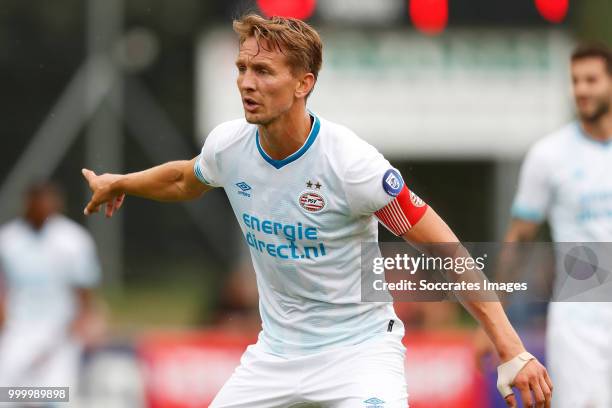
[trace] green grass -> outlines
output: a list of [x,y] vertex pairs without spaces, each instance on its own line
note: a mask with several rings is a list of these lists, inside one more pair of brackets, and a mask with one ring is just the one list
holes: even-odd
[[156,277],[144,279],[133,279],[129,281],[121,288],[106,288],[101,292],[110,310],[110,326],[113,331],[130,332],[146,329],[177,327],[191,327],[201,324],[208,316],[210,305],[215,289],[215,275],[211,273],[194,272],[174,267],[171,273],[165,274],[152,274]]

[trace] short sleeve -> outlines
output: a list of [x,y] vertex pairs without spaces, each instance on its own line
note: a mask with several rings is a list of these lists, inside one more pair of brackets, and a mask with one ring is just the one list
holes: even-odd
[[[7,287],[6,277],[2,258],[2,254],[0,252],[0,302],[4,301],[3,300],[3,296],[5,295]],[[0,307],[1,309],[1,304]]]
[[360,149],[354,149],[360,152],[354,155],[347,165],[344,180],[347,200],[353,214],[359,216],[372,214],[384,207],[400,193],[404,184],[403,180],[399,172],[373,147],[360,140]]
[[512,207],[512,216],[526,221],[541,222],[546,218],[552,194],[551,173],[552,167],[549,163],[549,159],[541,145],[536,145],[528,153],[522,165],[519,178],[518,189]]
[[216,149],[217,149],[217,141],[220,136],[220,126],[210,132],[205,141],[203,147],[199,156],[198,156],[194,165],[194,172],[196,177],[204,184],[214,187],[220,187],[222,183],[221,184],[218,168]]
[[99,284],[101,276],[101,269],[97,254],[96,248],[94,243],[90,236],[86,235],[80,237],[81,242],[76,246],[80,249],[75,253],[71,263],[72,267],[71,282],[74,287],[91,288],[96,286]]

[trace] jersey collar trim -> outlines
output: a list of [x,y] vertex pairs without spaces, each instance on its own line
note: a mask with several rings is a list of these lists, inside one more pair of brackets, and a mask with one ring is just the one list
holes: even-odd
[[256,142],[257,148],[262,157],[270,164],[277,169],[279,169],[292,162],[300,158],[307,151],[317,138],[320,128],[320,121],[318,117],[309,111],[309,114],[313,117],[314,121],[310,132],[305,142],[300,149],[293,153],[289,156],[281,160],[272,159],[263,149],[260,144],[259,133],[257,129],[256,133]]
[[612,139],[609,139],[605,141],[596,139],[589,135],[587,133],[584,129],[580,122],[576,122],[576,126],[578,130],[579,135],[584,139],[589,142],[592,143],[597,146],[602,147],[608,147],[608,148],[612,147]]

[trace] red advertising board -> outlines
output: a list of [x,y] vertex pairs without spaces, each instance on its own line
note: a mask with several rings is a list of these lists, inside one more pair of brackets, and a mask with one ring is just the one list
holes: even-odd
[[[150,408],[193,408],[208,407],[215,395],[239,363],[240,357],[247,345],[256,341],[256,337],[245,337],[215,332],[199,332],[154,334],[146,336],[139,342],[137,349],[144,368],[146,399]],[[407,348],[406,371],[411,408],[440,407],[465,407],[476,408],[486,406],[486,389],[476,367],[473,350],[468,336],[460,333],[410,333],[404,342]]]
[[247,345],[255,342],[256,338],[226,334],[219,332],[190,332],[188,333],[174,333],[154,334],[143,337],[137,346],[137,353],[143,364],[147,406],[151,408],[193,408],[208,407],[217,392],[239,364],[240,358]]
[[406,357],[406,374],[408,386],[410,408],[446,407],[463,408],[478,408],[487,406],[487,391],[485,382],[480,373],[476,364],[474,349],[469,335],[455,332],[451,333],[446,333],[426,332],[428,333],[411,333],[405,337],[404,342],[407,348]]

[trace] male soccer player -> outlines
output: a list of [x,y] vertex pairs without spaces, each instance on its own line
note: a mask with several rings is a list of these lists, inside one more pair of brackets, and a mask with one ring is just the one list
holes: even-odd
[[31,186],[26,195],[24,215],[0,227],[0,277],[2,289],[0,296],[0,315],[4,315],[4,320],[0,326],[0,386],[55,386],[70,387],[70,400],[74,401],[80,363],[80,351],[83,344],[90,339],[91,329],[100,316],[95,312],[93,288],[99,280],[99,265],[93,240],[84,228],[60,214],[63,202],[61,194],[55,185],[45,182]]
[[[547,219],[550,225],[553,240],[557,242],[612,242],[612,51],[607,47],[596,45],[584,45],[577,48],[571,58],[571,73],[574,97],[579,119],[537,142],[530,150],[522,166],[518,189],[512,209],[513,218],[506,236],[508,242],[526,242],[535,237],[542,222]],[[549,305],[547,339],[547,353],[552,377],[558,389],[554,405],[560,407],[599,408],[612,407],[612,304],[600,302],[554,302]]]
[[[215,187],[224,187],[250,249],[257,277],[263,329],[256,344],[247,348],[239,366],[212,403],[211,407],[285,407],[309,401],[325,407],[407,407],[407,393],[404,372],[403,328],[389,303],[362,302],[360,287],[360,243],[377,241],[377,218],[391,230],[411,243],[457,242],[457,238],[435,212],[408,190],[399,173],[373,148],[344,127],[324,119],[306,109],[306,101],[315,84],[322,62],[322,43],[316,31],[301,20],[282,18],[267,19],[250,14],[233,23],[240,40],[237,62],[237,80],[246,118],[221,124],[208,135],[200,155],[190,161],[172,162],[140,172],[125,175],[105,174],[99,176],[89,170],[82,170],[94,195],[84,210],[87,215],[104,207],[109,217],[122,205],[126,193],[158,200],[190,200]],[[516,404],[509,385],[515,384],[528,402],[537,401],[540,407],[549,403],[552,386],[544,367],[526,352],[498,302],[466,302],[466,306],[484,326],[505,363],[500,370],[500,387],[510,405]]]

